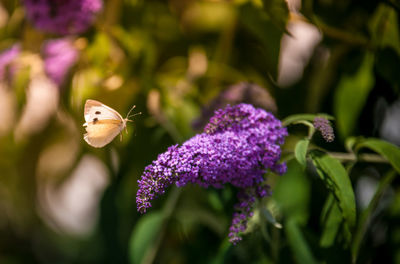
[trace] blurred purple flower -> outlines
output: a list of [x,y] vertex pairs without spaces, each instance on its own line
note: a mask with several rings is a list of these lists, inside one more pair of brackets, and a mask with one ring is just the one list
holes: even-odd
[[78,50],[74,47],[72,39],[66,38],[50,40],[44,44],[43,50],[43,54],[45,65],[45,70],[48,77],[54,81],[57,85],[61,85],[64,81],[67,74],[70,68],[75,64],[78,59],[79,54]]
[[235,207],[236,212],[233,217],[229,235],[230,241],[234,244],[241,240],[240,233],[245,230],[248,218],[251,217],[255,199],[266,196],[269,192],[268,186],[264,182],[264,173],[269,170],[281,174],[286,171],[286,165],[279,163],[281,152],[280,146],[284,141],[287,131],[273,115],[261,109],[257,109],[247,104],[240,104],[235,106],[228,106],[224,109],[217,110],[202,133],[195,136],[184,143],[180,146],[176,145],[169,147],[167,151],[159,155],[157,159],[147,166],[141,178],[138,182],[139,188],[136,199],[138,212],[145,213],[147,208],[151,207],[151,200],[164,193],[167,187],[175,183],[179,188],[189,183],[197,184],[203,187],[210,187],[221,188],[228,183],[238,188],[238,202]]
[[333,141],[335,137],[334,134],[333,129],[330,123],[326,118],[320,117],[316,117],[313,123],[315,128],[320,131],[322,136],[325,140],[327,142],[331,142]]
[[201,117],[195,120],[192,125],[196,130],[201,130],[208,121],[213,114],[215,110],[222,108],[229,104],[232,105],[242,103],[248,103],[266,110],[273,113],[276,113],[277,107],[273,98],[270,94],[267,89],[253,83],[241,82],[230,86],[225,90],[220,93],[215,99],[211,101],[207,107],[203,108]]
[[37,28],[44,31],[63,35],[72,34],[78,34],[84,32],[92,24],[96,14],[102,9],[102,0],[24,0],[27,16]]
[[12,47],[0,53],[0,81],[6,79],[8,74],[7,69],[14,59],[20,54],[21,50],[20,45],[18,44],[14,44]]

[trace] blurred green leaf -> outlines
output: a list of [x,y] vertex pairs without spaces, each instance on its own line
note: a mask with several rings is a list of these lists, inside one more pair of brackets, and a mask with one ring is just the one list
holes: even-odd
[[273,23],[277,25],[280,29],[285,30],[287,21],[288,21],[289,13],[287,2],[283,0],[263,0],[263,6],[264,10],[268,15],[271,19]]
[[340,229],[341,224],[343,220],[342,214],[338,205],[333,195],[331,193],[327,199],[321,214],[322,233],[319,242],[321,247],[327,248],[332,246],[338,233]]
[[259,54],[265,61],[267,68],[268,72],[272,77],[273,79],[277,79],[280,48],[280,44],[282,36],[284,32],[283,30],[278,28],[268,16],[266,13],[250,4],[247,4],[241,7],[240,18],[240,22],[257,38],[264,47],[262,50],[263,53]]
[[373,71],[374,61],[374,57],[372,53],[367,53],[364,57],[363,61],[358,70],[354,75],[350,76],[346,75],[342,76],[337,87],[334,100],[334,111],[337,118],[337,125],[339,133],[343,137],[347,137],[351,135],[356,126],[359,115],[364,105],[369,93],[373,86],[375,81]]
[[108,35],[104,33],[100,32],[95,36],[94,42],[88,47],[87,51],[87,55],[90,61],[100,66],[104,66],[104,65],[106,61],[109,57],[111,52],[111,43]]
[[138,263],[142,263],[145,257],[148,253],[161,230],[162,225],[164,218],[162,212],[150,212],[145,215],[141,216],[134,229],[131,235],[129,249],[130,263],[134,264]]
[[333,120],[334,118],[335,117],[325,114],[293,114],[295,115],[291,115],[282,120],[282,124],[283,126],[287,126],[291,124],[297,123],[301,121],[308,121],[312,122],[315,118],[316,117],[323,117],[329,120]]
[[350,228],[355,225],[356,217],[356,207],[354,193],[349,177],[345,169],[341,163],[337,159],[333,158],[326,154],[314,150],[311,154],[312,159],[314,163],[317,168],[318,173],[325,183],[327,188],[332,191],[338,201],[344,219]]
[[310,248],[299,227],[297,221],[291,218],[285,222],[284,228],[288,239],[289,245],[293,253],[297,263],[301,263],[314,264],[318,263],[313,255]]
[[391,6],[381,3],[375,11],[375,12],[369,22],[369,31],[370,29],[373,44],[374,44],[380,47],[391,47],[396,50],[399,55],[400,53],[400,39],[397,12]]
[[303,139],[299,140],[295,147],[295,157],[296,159],[302,167],[304,169],[305,169],[307,164],[306,158],[309,141],[308,139]]
[[358,144],[356,145],[356,149],[358,150],[365,147],[371,149],[386,158],[397,172],[400,173],[400,148],[388,142],[378,139],[373,138],[369,138],[364,140],[363,140]]
[[274,190],[273,197],[280,208],[282,208],[285,217],[289,217],[295,219],[298,223],[302,224],[306,223],[309,215],[308,209],[310,197],[310,183],[308,178],[301,166],[294,158],[287,163],[288,169],[284,176],[281,177]]

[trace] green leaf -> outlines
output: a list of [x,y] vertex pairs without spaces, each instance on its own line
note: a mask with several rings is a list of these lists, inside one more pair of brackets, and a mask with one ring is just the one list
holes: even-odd
[[399,173],[400,173],[400,148],[388,142],[378,139],[373,138],[370,138],[363,140],[358,144],[357,144],[356,148],[357,152],[360,149],[365,147],[370,149],[378,153],[388,160],[395,170]]
[[399,55],[400,53],[400,37],[398,27],[398,19],[396,10],[389,5],[382,3],[375,9],[375,12],[369,22],[369,28],[373,44],[380,47],[391,47],[396,50]]
[[285,222],[284,228],[288,239],[289,245],[293,253],[297,263],[304,263],[313,264],[317,262],[312,253],[310,248],[299,227],[297,222],[293,219],[290,219]]
[[307,163],[306,158],[309,141],[308,139],[301,139],[303,140],[299,140],[295,147],[295,157],[296,159],[302,167],[304,170],[306,167]]
[[112,46],[111,41],[108,35],[104,33],[100,32],[95,35],[94,42],[90,45],[89,46],[87,50],[87,56],[91,62],[95,64],[100,66],[104,65],[106,61],[109,57],[111,53],[111,50]]
[[372,53],[367,53],[364,57],[363,61],[358,70],[353,76],[343,75],[337,87],[334,99],[334,111],[337,118],[337,127],[340,135],[345,138],[351,135],[356,126],[359,115],[364,105],[368,95],[373,86],[375,81],[373,71],[374,61],[374,57]]
[[340,229],[341,224],[343,220],[341,212],[337,202],[332,194],[328,196],[321,214],[321,218],[322,232],[319,243],[321,247],[326,248],[332,246],[338,233]]
[[151,212],[141,217],[137,223],[131,235],[129,249],[130,263],[134,264],[138,263],[142,263],[155,241],[161,230],[162,225],[164,218],[162,212]]
[[314,122],[312,121],[316,118],[314,117],[323,117],[329,120],[333,120],[334,118],[335,117],[325,114],[294,114],[296,115],[291,115],[282,120],[282,124],[283,126],[287,126],[291,124],[297,123],[301,121],[307,121]]
[[346,171],[342,164],[338,160],[318,151],[313,151],[311,154],[314,163],[317,168],[317,172],[324,181],[328,189],[332,191],[336,198],[338,202],[340,208],[342,212],[343,218],[350,228],[354,226],[356,221],[356,207],[354,193],[350,180]]
[[263,0],[263,6],[264,10],[268,15],[274,24],[276,24],[280,29],[285,30],[287,21],[288,21],[289,13],[288,7],[286,1],[280,0]]
[[295,219],[298,223],[302,224],[306,223],[309,215],[308,206],[309,208],[310,192],[310,184],[309,179],[300,165],[294,158],[287,163],[288,169],[284,176],[281,177],[274,190],[273,196],[272,196],[276,203],[282,210],[285,217],[289,217]]
[[257,8],[250,4],[245,4],[240,9],[240,16],[239,20],[249,32],[253,34],[259,41],[263,47],[258,51],[258,58],[266,64],[262,66],[267,68],[269,74],[276,80],[278,73],[278,67],[280,48],[280,44],[282,36],[283,36],[284,30],[275,25],[269,16],[259,8]]

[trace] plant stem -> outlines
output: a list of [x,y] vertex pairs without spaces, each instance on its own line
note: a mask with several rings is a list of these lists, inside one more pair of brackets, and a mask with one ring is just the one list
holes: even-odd
[[358,161],[363,162],[382,163],[389,163],[388,160],[379,155],[373,154],[361,154],[357,156],[355,154],[351,153],[330,152],[329,152],[327,153],[332,157],[337,159],[341,161]]

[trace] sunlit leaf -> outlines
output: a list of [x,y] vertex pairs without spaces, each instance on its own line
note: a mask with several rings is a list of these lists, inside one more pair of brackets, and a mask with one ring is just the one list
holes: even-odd
[[338,130],[341,136],[346,137],[352,134],[355,127],[361,111],[364,105],[368,95],[373,86],[375,81],[373,71],[374,61],[374,57],[372,53],[367,53],[364,57],[363,61],[358,70],[354,75],[344,75],[338,83],[334,100],[334,111],[337,118],[337,124]]
[[304,170],[305,169],[307,164],[306,163],[306,156],[309,143],[309,140],[307,139],[301,139],[303,140],[298,140],[300,141],[296,144],[295,151],[295,157]]
[[98,33],[95,38],[94,43],[92,43],[89,47],[87,51],[87,55],[92,62],[99,65],[103,65],[107,59],[110,55],[111,47],[111,43],[109,38],[107,34],[102,33]]

